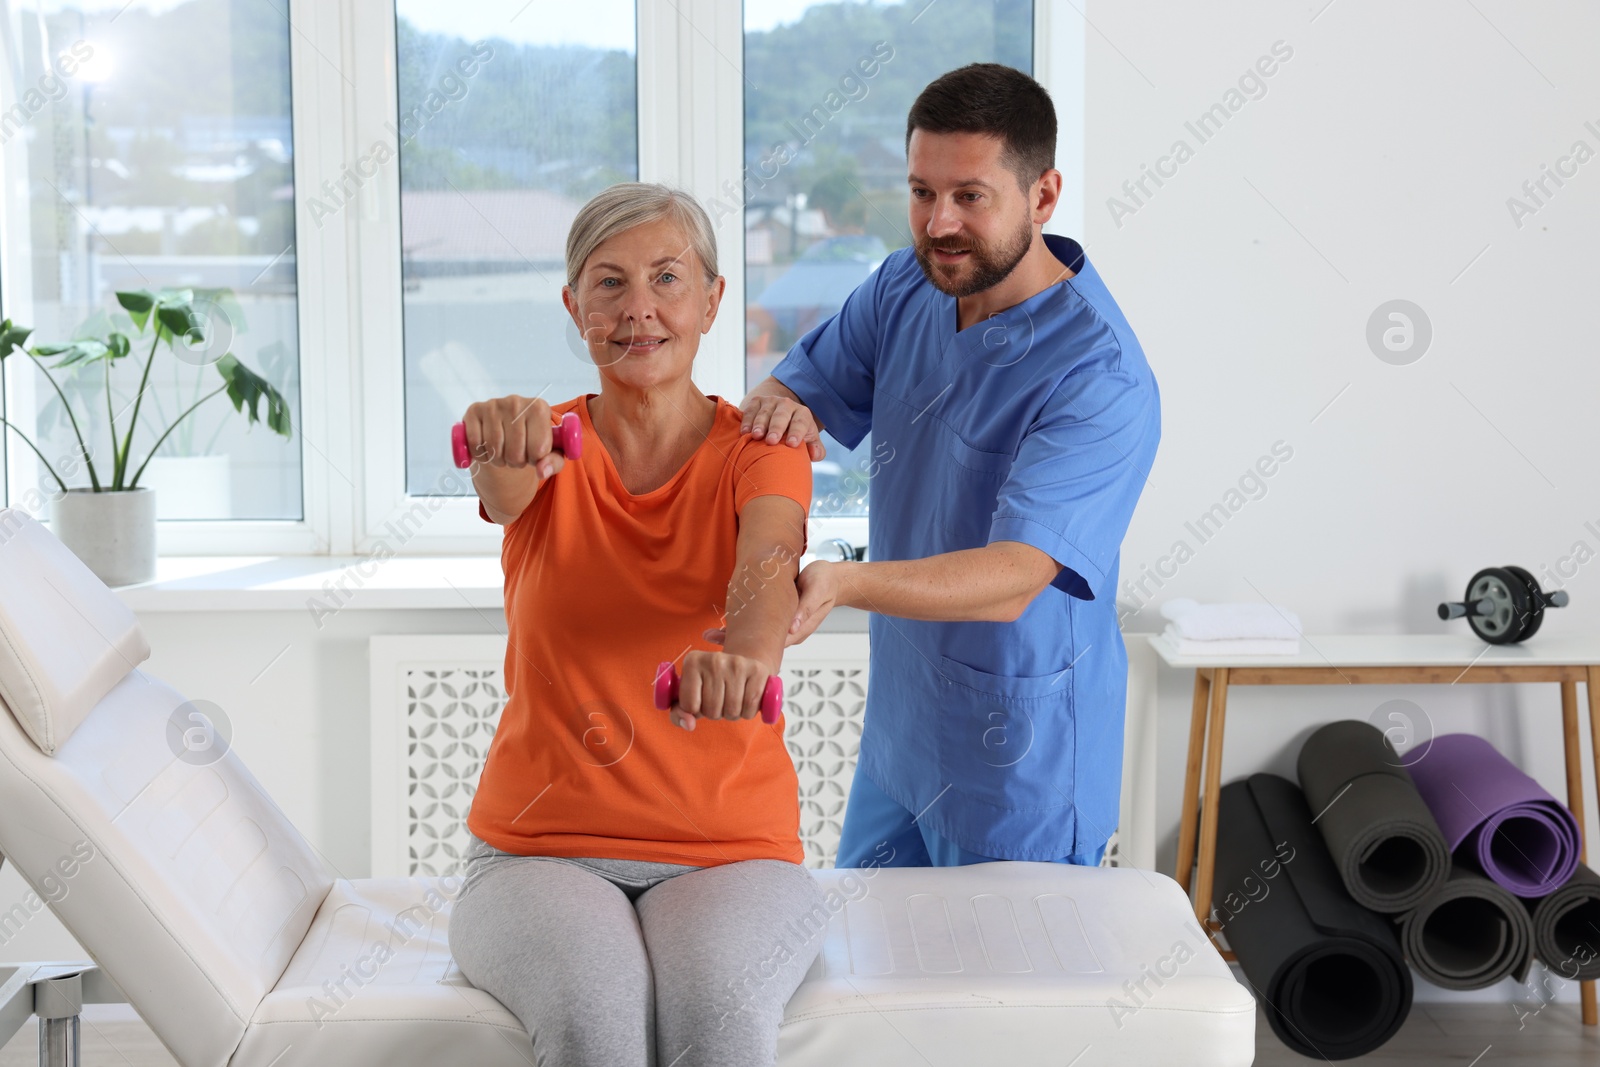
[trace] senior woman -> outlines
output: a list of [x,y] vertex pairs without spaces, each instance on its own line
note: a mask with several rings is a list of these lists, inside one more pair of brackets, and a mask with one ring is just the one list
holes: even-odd
[[[749,443],[737,406],[697,389],[690,376],[700,337],[712,327],[724,289],[709,218],[693,198],[663,186],[630,182],[605,189],[579,212],[568,235],[564,302],[601,374],[600,392],[555,405],[514,396],[472,404],[464,418],[482,516],[504,526],[507,700],[471,809],[465,883],[450,921],[450,946],[465,976],[518,1015],[543,1067],[605,1067],[773,1064],[782,1010],[817,954],[827,914],[817,884],[802,866],[796,776],[777,726],[756,719],[766,677],[776,673],[798,600],[795,581],[812,486],[806,453]],[[652,707],[655,665],[667,659],[682,664],[681,697],[670,715]],[[583,457],[570,464],[552,449],[552,422],[570,410],[581,418]]]

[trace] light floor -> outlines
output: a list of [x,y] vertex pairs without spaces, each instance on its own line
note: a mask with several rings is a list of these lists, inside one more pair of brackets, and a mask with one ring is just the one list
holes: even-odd
[[[1600,1027],[1582,1027],[1578,1004],[1553,1003],[1533,1014],[1534,1003],[1517,1008],[1505,1003],[1444,1004],[1415,1002],[1404,1026],[1387,1044],[1368,1056],[1335,1062],[1386,1067],[1600,1067]],[[1271,1031],[1264,1013],[1257,1011],[1257,1067],[1298,1067],[1326,1061],[1308,1059],[1286,1048]]]
[[[1553,1004],[1520,1021],[1511,1006],[1491,1004],[1447,1005],[1418,1003],[1397,1036],[1372,1056],[1338,1062],[1384,1067],[1600,1067],[1600,1027],[1582,1028],[1576,1004]],[[82,1067],[176,1067],[175,1062],[148,1029],[124,1007],[91,1006],[81,1028]],[[1259,1013],[1256,1067],[1300,1067],[1317,1062],[1287,1050],[1272,1033]],[[31,1023],[0,1051],[0,1067],[34,1067],[37,1063],[37,1033]]]

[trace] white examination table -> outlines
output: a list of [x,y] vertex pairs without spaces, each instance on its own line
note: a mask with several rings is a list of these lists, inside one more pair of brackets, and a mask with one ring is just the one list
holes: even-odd
[[[535,1061],[519,1020],[463,978],[447,951],[448,902],[434,879],[338,880],[231,750],[211,764],[178,758],[177,729],[188,726],[182,695],[137,668],[150,651],[132,613],[46,530],[20,512],[0,510],[0,848],[95,960],[80,969],[83,999],[127,999],[184,1067],[445,1067],[525,1067]],[[1187,900],[1173,881],[1154,872],[997,862],[962,868],[816,872],[823,884],[838,888],[822,955],[788,1006],[780,1037],[781,1067],[1170,1065],[1242,1067],[1254,1059],[1255,1003],[1197,927]],[[0,967],[0,1044],[32,1013],[66,1015],[57,990],[38,988],[46,972]]]

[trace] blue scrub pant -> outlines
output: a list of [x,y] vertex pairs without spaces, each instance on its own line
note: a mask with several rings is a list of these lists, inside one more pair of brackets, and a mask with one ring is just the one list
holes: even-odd
[[[998,858],[967,851],[925,825],[914,822],[916,815],[889,797],[865,774],[858,771],[855,775],[849,797],[835,866],[839,868],[937,866],[957,866],[994,861]],[[1089,866],[1098,866],[1107,846],[1103,844],[1092,851],[1063,857],[1050,862]]]

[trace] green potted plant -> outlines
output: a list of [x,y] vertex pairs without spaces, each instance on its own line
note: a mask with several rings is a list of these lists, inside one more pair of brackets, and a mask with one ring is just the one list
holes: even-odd
[[[287,439],[292,434],[287,400],[271,383],[245,366],[230,352],[232,335],[228,305],[237,308],[229,289],[118,290],[116,300],[132,322],[134,337],[120,330],[98,330],[64,343],[24,347],[31,329],[0,321],[0,363],[19,351],[31,359],[58,396],[77,444],[68,478],[81,466],[90,484],[73,488],[28,435],[0,416],[0,423],[18,435],[38,457],[60,491],[54,497],[52,524],[58,537],[109,585],[133,584],[154,578],[156,553],[155,491],[139,483],[150,461],[170,435],[208,401],[225,391],[236,409],[254,425],[264,417],[269,429]],[[157,355],[163,345],[175,359],[213,366],[222,381],[215,388],[196,397],[164,427],[136,464],[133,447]],[[111,451],[109,467],[97,466],[80,421],[53,371],[90,372],[98,366],[103,376]],[[112,374],[118,362],[145,351],[136,394],[122,408],[130,414],[122,427],[113,403]]]

